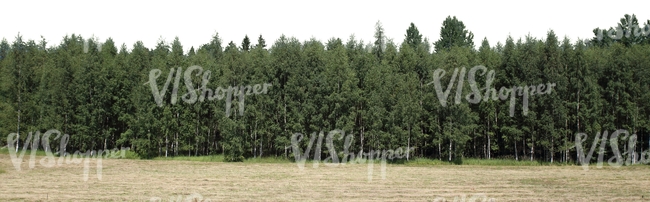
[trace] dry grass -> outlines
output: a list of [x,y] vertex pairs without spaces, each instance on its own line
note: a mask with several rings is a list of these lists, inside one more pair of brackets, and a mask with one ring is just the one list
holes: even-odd
[[28,156],[23,157],[22,171],[18,171],[13,167],[9,155],[0,154],[0,170],[6,170],[0,176],[0,201],[148,201],[156,196],[166,201],[170,199],[186,199],[195,194],[199,194],[205,199],[213,201],[321,201],[340,200],[367,201],[371,200],[388,201],[431,201],[444,198],[449,201],[465,196],[468,200],[473,195],[483,194],[498,201],[600,201],[604,200],[621,201],[650,201],[650,166],[607,167],[600,169],[592,167],[587,171],[578,166],[462,166],[456,165],[426,166],[387,165],[385,181],[381,179],[380,164],[374,163],[373,181],[368,181],[368,164],[347,165],[336,167],[328,167],[322,164],[316,169],[308,162],[302,171],[294,163],[220,163],[210,162],[103,159],[102,180],[97,180],[95,160],[90,161],[90,174],[87,181],[83,181],[83,164],[70,164],[48,168],[37,163],[35,168],[29,169],[27,164]]

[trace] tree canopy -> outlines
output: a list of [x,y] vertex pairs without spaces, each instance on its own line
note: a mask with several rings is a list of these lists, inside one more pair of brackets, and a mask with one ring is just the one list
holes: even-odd
[[[506,39],[505,43],[491,46],[486,38],[475,51],[472,34],[457,17],[448,17],[442,24],[440,39],[430,45],[412,22],[405,31],[405,40],[399,45],[386,38],[381,22],[375,23],[375,38],[369,44],[351,37],[345,40],[332,38],[325,42],[314,39],[303,41],[283,35],[268,46],[261,34],[254,46],[245,35],[240,46],[231,41],[224,46],[218,32],[205,44],[185,54],[180,38],[171,41],[160,40],[154,48],[147,48],[140,41],[130,45],[116,45],[112,38],[102,41],[73,34],[65,37],[60,43],[49,47],[46,40],[26,40],[19,34],[10,42],[4,39],[0,42],[0,134],[19,133],[20,142],[24,142],[28,132],[57,129],[71,136],[68,145],[59,149],[60,139],[49,141],[55,151],[90,150],[130,147],[142,157],[223,154],[229,162],[268,156],[292,158],[291,136],[296,133],[308,134],[339,129],[351,135],[349,151],[354,152],[402,147],[412,149],[407,158],[433,158],[454,161],[464,158],[510,158],[521,160],[576,162],[575,133],[587,133],[587,140],[594,140],[599,132],[625,129],[637,135],[635,151],[645,150],[650,139],[650,70],[650,46],[645,29],[624,30],[621,39],[595,37],[587,43],[558,38],[552,30],[543,38]],[[621,22],[620,27],[639,24],[635,16],[626,15]],[[335,140],[337,151],[343,151],[343,141]],[[440,91],[428,83],[439,82]],[[474,72],[472,67],[485,67]]]

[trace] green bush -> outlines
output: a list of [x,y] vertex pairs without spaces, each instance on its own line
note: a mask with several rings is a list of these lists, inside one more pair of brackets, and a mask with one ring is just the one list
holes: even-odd
[[[141,159],[141,157],[135,152],[130,150],[126,150],[128,151],[125,151],[124,159]],[[117,158],[122,158],[121,156]]]

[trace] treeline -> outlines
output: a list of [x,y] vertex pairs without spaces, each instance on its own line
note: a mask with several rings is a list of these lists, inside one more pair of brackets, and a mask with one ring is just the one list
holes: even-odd
[[[367,44],[352,37],[346,40],[334,38],[324,42],[313,39],[303,42],[283,35],[268,47],[261,34],[255,44],[246,36],[239,46],[232,42],[223,44],[217,33],[206,45],[185,52],[178,37],[170,43],[161,40],[152,50],[138,41],[128,50],[126,45],[118,46],[110,39],[101,42],[76,35],[66,36],[59,45],[49,47],[45,39],[25,41],[19,34],[10,45],[5,39],[0,44],[0,134],[19,133],[21,149],[30,132],[57,129],[70,136],[66,151],[109,149],[128,146],[143,157],[225,154],[227,160],[234,161],[263,156],[279,156],[292,158],[291,136],[296,133],[305,134],[301,148],[307,147],[310,134],[340,129],[353,136],[349,152],[414,147],[410,156],[453,160],[461,157],[576,162],[575,133],[584,132],[589,138],[582,147],[589,148],[598,132],[625,129],[638,136],[636,153],[650,148],[650,46],[647,34],[632,42],[593,38],[592,42],[561,40],[551,30],[543,40],[530,37],[516,40],[508,37],[505,44],[490,45],[486,39],[475,50],[471,32],[455,17],[446,19],[441,30],[441,38],[432,44],[411,24],[406,33],[406,39],[398,45],[385,37],[380,22],[375,25],[375,42]],[[466,75],[459,73],[452,86],[448,88],[454,70],[469,69],[482,65],[495,72],[491,87],[496,89],[554,83],[553,90],[548,94],[528,96],[528,112],[524,116],[522,96],[517,94],[514,115],[510,114],[511,101],[486,99],[476,104],[468,103],[466,96],[473,91]],[[190,82],[201,96],[205,71],[211,72],[206,88],[213,89],[270,83],[266,93],[245,96],[243,117],[239,113],[239,98],[232,97],[231,114],[226,114],[226,99],[202,99],[189,104],[182,97],[188,93],[183,73],[194,64],[203,69],[190,72]],[[435,69],[443,69],[442,89],[450,92],[443,107],[432,82]],[[149,81],[153,69],[161,70],[155,86],[163,97],[161,106],[156,104]],[[476,77],[478,88],[485,88],[487,73]],[[178,91],[174,94],[175,77],[172,69],[181,73]],[[343,152],[344,139],[334,139],[336,151]],[[49,145],[58,152],[60,139],[51,139]],[[620,149],[627,145],[627,139],[619,138]],[[168,88],[164,88],[168,75],[171,80]],[[321,156],[330,155],[325,148]],[[455,89],[464,82],[461,90]]]

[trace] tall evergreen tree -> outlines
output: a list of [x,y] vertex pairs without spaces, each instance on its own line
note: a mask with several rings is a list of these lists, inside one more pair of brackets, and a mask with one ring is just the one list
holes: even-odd
[[384,29],[382,24],[379,20],[375,25],[375,30],[374,39],[375,37],[374,45],[372,51],[375,56],[380,60],[382,59],[386,43],[386,37],[384,33]]
[[249,51],[251,47],[250,39],[249,39],[247,35],[246,35],[244,39],[242,41],[242,45],[241,49],[244,51]]
[[412,47],[414,49],[418,47],[422,42],[422,36],[419,32],[416,26],[412,23],[411,23],[409,27],[406,32],[407,32],[405,36],[405,43],[406,43]]
[[455,17],[448,16],[443,22],[440,32],[440,39],[434,42],[434,49],[436,53],[443,50],[448,50],[454,46],[474,48],[473,37],[474,36],[472,32],[467,30],[463,22],[459,20]]

